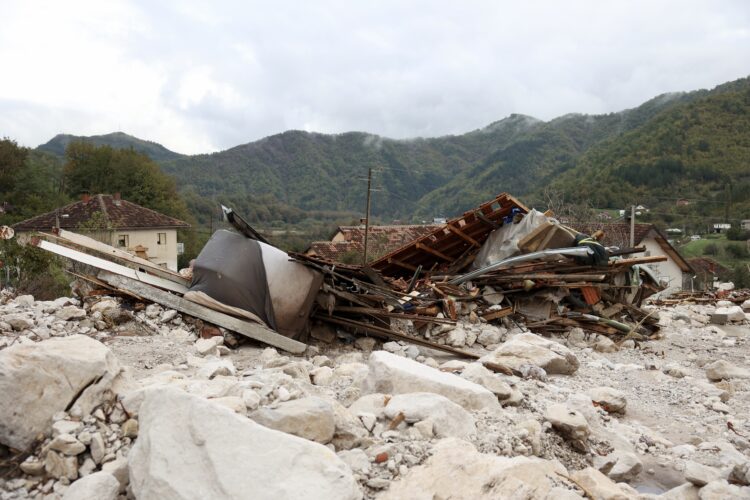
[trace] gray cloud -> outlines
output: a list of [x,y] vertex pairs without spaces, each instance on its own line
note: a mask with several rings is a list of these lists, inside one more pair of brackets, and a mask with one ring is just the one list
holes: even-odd
[[704,88],[747,75],[750,58],[750,4],[744,1],[525,2],[382,1],[370,3],[337,1],[300,2],[188,1],[149,2],[125,1],[22,2],[3,1],[3,28],[0,32],[0,132],[30,146],[46,141],[57,132],[92,134],[120,130],[161,143],[177,151],[191,153],[222,149],[289,129],[301,129],[332,133],[356,130],[398,138],[459,133],[484,126],[513,112],[548,119],[570,112],[599,113],[622,110],[664,92]]

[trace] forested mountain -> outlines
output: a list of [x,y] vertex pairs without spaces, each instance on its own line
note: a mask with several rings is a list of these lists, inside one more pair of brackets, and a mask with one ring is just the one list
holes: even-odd
[[[331,135],[292,130],[213,154],[182,156],[156,144],[118,133],[84,139],[94,143],[134,149],[146,153],[176,179],[180,192],[199,221],[207,222],[217,202],[230,203],[250,220],[262,225],[296,224],[312,220],[350,220],[363,213],[367,170],[373,168],[373,214],[383,220],[421,220],[458,213],[502,191],[508,191],[533,204],[542,204],[542,190],[548,186],[565,193],[568,199],[591,202],[596,207],[620,208],[633,202],[662,207],[669,216],[678,196],[715,201],[690,208],[693,216],[709,214],[750,218],[750,133],[750,79],[741,79],[709,90],[661,95],[633,109],[602,115],[570,114],[547,122],[516,114],[478,130],[461,135],[409,140],[395,140],[359,132]],[[58,136],[38,149],[60,154],[73,136]],[[725,206],[728,195],[733,205]]]
[[137,152],[146,154],[152,159],[156,161],[162,161],[174,159],[182,157],[183,155],[169,150],[163,146],[157,143],[140,139],[121,132],[108,133],[110,134],[91,136],[77,136],[66,134],[59,134],[46,143],[37,147],[37,150],[47,152],[63,158],[66,148],[71,142],[80,141],[91,143],[95,145],[105,145],[119,149],[132,149]]

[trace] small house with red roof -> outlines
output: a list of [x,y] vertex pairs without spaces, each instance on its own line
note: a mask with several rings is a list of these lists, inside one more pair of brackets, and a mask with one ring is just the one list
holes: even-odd
[[156,264],[177,271],[178,241],[177,229],[188,229],[190,225],[185,222],[123,199],[118,195],[98,194],[96,195],[84,195],[81,200],[44,214],[19,222],[12,226],[19,236],[34,232],[49,232],[57,228],[87,235],[102,242],[148,259]]

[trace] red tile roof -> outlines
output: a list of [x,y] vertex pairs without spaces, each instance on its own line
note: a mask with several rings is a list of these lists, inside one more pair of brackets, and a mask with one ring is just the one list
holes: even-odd
[[[405,244],[432,232],[441,225],[385,225],[369,227],[368,244],[368,260],[371,260],[396,249]],[[330,260],[340,262],[360,262],[364,247],[364,236],[365,230],[364,226],[339,226],[337,234],[343,235],[344,241],[320,241],[312,242],[305,253],[309,255],[315,255]]]
[[83,200],[72,203],[61,208],[20,222],[12,226],[17,231],[48,231],[55,227],[56,217],[59,211],[59,224],[62,229],[75,230],[86,224],[96,213],[101,213],[105,220],[112,229],[145,229],[168,228],[186,228],[191,226],[187,223],[125,200],[117,200],[113,195],[100,194],[91,196],[88,200]]

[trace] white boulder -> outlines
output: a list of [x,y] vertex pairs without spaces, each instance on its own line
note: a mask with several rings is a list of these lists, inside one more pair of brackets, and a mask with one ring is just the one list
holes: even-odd
[[32,344],[17,344],[0,351],[0,443],[19,449],[26,449],[40,433],[47,433],[51,430],[52,416],[57,412],[76,407],[85,415],[101,402],[100,397],[102,392],[111,388],[121,369],[113,353],[101,343],[86,336],[74,335],[69,337],[55,338]]
[[387,418],[393,420],[400,414],[404,415],[406,422],[412,424],[429,419],[433,424],[433,430],[435,435],[440,438],[449,437],[465,438],[476,432],[475,421],[471,414],[458,405],[443,396],[432,393],[412,393],[393,396],[385,407],[384,412]]
[[712,381],[716,381],[730,379],[746,379],[750,378],[750,370],[734,365],[726,360],[720,359],[705,366],[705,372],[708,379]]
[[470,443],[454,438],[440,440],[434,447],[432,456],[422,465],[413,468],[402,478],[392,483],[389,489],[379,496],[377,500],[433,500],[439,498],[486,500],[502,498],[514,499],[551,498],[550,493],[556,498],[554,488],[563,483],[563,477],[567,477],[567,470],[558,462],[520,456],[511,458],[479,453]]
[[443,396],[467,409],[479,409],[484,408],[495,409],[500,407],[495,395],[485,388],[455,375],[443,372],[412,360],[383,351],[374,351],[369,358],[369,373],[363,383],[363,393],[376,393],[399,394],[418,392],[432,392]]
[[328,401],[317,397],[308,397],[280,403],[277,408],[262,408],[251,413],[249,417],[256,422],[266,427],[325,444],[332,440],[335,430],[335,420],[333,407]]
[[140,435],[128,456],[131,489],[135,497],[141,500],[172,499],[187,500],[253,498],[286,499],[313,498],[360,499],[362,495],[348,466],[329,449],[322,445],[262,426],[223,407],[171,387],[160,387],[149,390],[140,409]]
[[592,401],[609,413],[625,413],[625,411],[627,404],[625,393],[619,390],[609,387],[595,387],[586,392],[591,397]]
[[566,347],[561,344],[541,337],[531,333],[523,333],[514,336],[492,352],[479,359],[481,363],[489,362],[506,366],[517,371],[523,364],[529,364],[541,367],[549,374],[572,374],[577,370],[579,363],[575,355]]
[[120,483],[111,473],[100,471],[86,476],[72,483],[70,487],[64,493],[62,500],[116,500],[118,497],[118,492],[120,488]]

